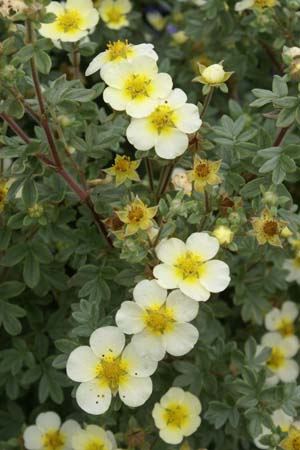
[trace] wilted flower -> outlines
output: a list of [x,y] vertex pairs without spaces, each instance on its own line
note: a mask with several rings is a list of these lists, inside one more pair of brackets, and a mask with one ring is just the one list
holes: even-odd
[[0,3],[0,14],[4,17],[8,17],[13,13],[18,13],[23,11],[27,7],[25,3],[21,0],[1,0]]
[[101,18],[108,28],[115,30],[118,30],[129,25],[128,19],[127,18],[127,14],[132,10],[132,3],[128,0],[102,0],[99,9],[99,13]]
[[277,331],[283,336],[288,336],[294,334],[294,322],[297,317],[299,313],[298,309],[295,303],[290,301],[285,301],[282,305],[281,309],[277,308],[273,308],[270,312],[266,314],[265,319],[265,327],[270,331]]
[[219,243],[217,239],[208,235],[207,233],[192,233],[185,243],[179,239],[175,238],[166,239],[160,242],[156,249],[157,256],[162,263],[154,267],[153,272],[160,286],[166,289],[174,289],[178,288],[186,295],[197,301],[207,301],[211,292],[220,292],[227,288],[230,281],[229,268],[227,264],[222,261],[212,259],[217,253],[219,249]]
[[100,427],[96,425],[87,425],[85,429],[81,429],[73,435],[72,442],[72,450],[95,450],[99,449],[104,450],[116,450],[117,446],[116,441],[113,434],[109,431],[107,431]]
[[298,47],[284,47],[283,52],[283,57],[286,57],[292,60],[293,59],[297,57],[300,57],[300,48]]
[[187,98],[186,94],[180,89],[174,89],[167,97],[156,102],[156,106],[148,116],[140,119],[132,119],[126,133],[129,141],[136,149],[146,151],[154,147],[157,154],[162,158],[169,159],[173,159],[185,152],[189,144],[188,134],[196,132],[200,127],[202,123],[197,106],[186,102]]
[[122,222],[126,224],[126,235],[130,235],[135,233],[140,229],[145,231],[152,227],[153,223],[152,218],[156,215],[158,206],[148,208],[143,201],[136,196],[135,200],[125,207],[124,211],[117,211],[117,215]]
[[77,389],[76,394],[76,398],[79,405],[83,410],[91,414],[101,414],[107,411],[109,407],[113,396],[119,394],[120,400],[127,405],[133,407],[141,406],[150,397],[152,390],[152,382],[150,377],[156,369],[158,363],[145,357],[141,358],[136,352],[134,347],[131,343],[125,347],[125,336],[117,327],[109,326],[105,326],[94,331],[90,337],[90,346],[81,346],[72,351],[68,359],[66,368],[68,377],[73,380],[81,383]]
[[153,112],[159,99],[168,96],[172,88],[172,78],[166,73],[158,73],[158,68],[154,59],[148,56],[140,56],[129,62],[124,60],[117,65],[111,65],[102,67],[101,76],[108,86],[104,91],[103,98],[106,103],[109,103],[112,108],[118,111],[125,111],[129,115],[136,118],[145,117]]
[[172,171],[171,180],[171,181],[173,185],[176,190],[183,190],[186,195],[191,195],[192,189],[192,184],[189,180],[187,171],[185,169],[178,167],[177,167]]
[[54,1],[49,4],[46,8],[47,13],[53,13],[56,17],[53,23],[42,23],[39,31],[42,36],[55,40],[60,40],[66,42],[75,42],[85,37],[94,26],[98,23],[99,17],[97,10],[93,6],[92,0],[67,0],[66,3],[61,3]]
[[134,301],[127,301],[123,302],[116,315],[116,322],[119,328],[125,333],[134,335],[131,342],[136,348],[139,354],[148,356],[157,361],[161,360],[165,356],[166,352],[174,356],[181,356],[189,352],[194,346],[198,339],[199,335],[198,330],[192,325],[188,323],[196,317],[199,309],[199,304],[193,300],[187,297],[178,290],[174,290],[168,295],[167,291],[159,286],[155,280],[143,280],[136,285],[133,292]]
[[129,156],[122,155],[116,155],[114,163],[111,168],[105,170],[106,173],[115,177],[116,187],[123,183],[128,179],[134,181],[139,181],[140,179],[136,170],[139,167],[141,160],[131,161]]
[[200,72],[200,76],[195,77],[192,81],[198,82],[212,86],[218,86],[227,81],[231,76],[234,72],[225,72],[223,68],[223,64],[221,63],[217,64],[213,64],[207,67],[199,63],[198,62],[198,67]]
[[299,346],[299,342],[297,336],[289,336],[283,337],[279,332],[268,332],[263,336],[261,341],[262,347],[269,347],[271,350],[271,354],[267,360],[266,365],[272,374],[268,379],[269,384],[276,384],[280,381],[287,383],[295,381],[299,373],[299,364],[291,358],[298,352]]
[[36,425],[33,425],[26,428],[23,435],[25,448],[29,450],[49,450],[47,449],[72,450],[72,437],[76,432],[80,431],[80,426],[75,420],[68,420],[62,424],[59,416],[54,412],[46,412],[38,415],[36,419]]
[[153,49],[155,47],[151,44],[141,43],[143,44],[134,45],[128,42],[127,40],[123,41],[118,40],[114,42],[109,42],[107,45],[107,50],[99,54],[92,60],[87,69],[85,74],[88,76],[94,73],[99,70],[110,65],[116,65],[122,61],[126,61],[130,62],[135,58],[139,56],[147,56],[151,58],[157,62],[158,56]]
[[231,243],[233,239],[234,235],[233,231],[228,227],[224,225],[219,225],[214,229],[212,233],[218,240],[221,246],[222,245],[227,245]]
[[281,247],[280,235],[285,226],[286,226],[287,222],[279,219],[272,215],[269,209],[265,208],[262,212],[261,216],[252,218],[251,222],[258,242],[261,245],[268,243],[271,245]]
[[198,192],[203,192],[206,186],[209,185],[213,186],[221,183],[222,182],[221,178],[218,174],[219,169],[221,164],[221,160],[217,161],[211,161],[202,159],[197,155],[195,155],[193,169],[190,171],[188,173],[189,180],[194,182],[194,189]]
[[196,396],[177,387],[172,387],[161,397],[160,402],[155,404],[152,414],[156,425],[159,430],[159,435],[161,439],[170,444],[179,444],[185,436],[189,436],[193,434],[201,424],[201,420],[200,415],[202,408],[200,401]]

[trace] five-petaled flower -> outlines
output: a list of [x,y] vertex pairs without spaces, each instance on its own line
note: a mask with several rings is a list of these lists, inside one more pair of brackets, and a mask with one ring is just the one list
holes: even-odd
[[138,230],[142,230],[146,231],[153,226],[153,217],[156,215],[158,207],[157,206],[151,207],[147,207],[143,201],[137,196],[130,204],[126,205],[123,211],[118,211],[116,212],[119,218],[122,222],[126,224],[125,234],[130,235],[135,234]]
[[100,427],[96,425],[87,425],[85,429],[81,429],[73,435],[72,442],[72,446],[73,450],[116,450],[117,446],[116,441],[113,434],[109,431],[107,431]]
[[118,111],[125,111],[130,117],[140,118],[151,114],[157,105],[157,100],[165,97],[171,92],[172,86],[172,79],[168,73],[158,73],[158,68],[154,59],[148,56],[138,56],[130,62],[125,60],[116,65],[105,65],[101,71],[101,75],[107,86],[103,93],[103,100],[107,103],[114,109]]
[[221,179],[218,173],[221,164],[221,160],[215,161],[216,162],[202,159],[197,155],[195,155],[194,162],[192,170],[188,172],[188,176],[190,180],[194,182],[194,187],[195,191],[199,192],[203,192],[207,185],[213,186],[221,183]]
[[139,167],[141,160],[137,160],[131,161],[129,156],[123,155],[116,155],[113,166],[110,168],[105,170],[106,173],[115,177],[116,186],[118,186],[125,182],[128,179],[134,181],[141,181],[136,170]]
[[241,0],[243,1],[238,1],[235,5],[235,10],[238,11],[242,11],[246,9],[256,9],[260,11],[262,11],[266,9],[271,8],[277,5],[279,1],[275,0]]
[[294,302],[287,301],[282,304],[281,309],[275,307],[265,315],[265,326],[267,330],[272,331],[277,331],[283,336],[289,336],[294,334],[294,323],[299,313],[297,306]]
[[128,406],[135,407],[140,406],[145,403],[150,396],[152,391],[152,382],[150,377],[155,371],[158,363],[146,357],[140,357],[137,353],[135,348],[132,344],[128,344],[125,348],[125,336],[117,327],[111,326],[106,326],[96,330],[91,334],[89,342],[90,346],[81,346],[72,351],[68,359],[66,368],[68,377],[73,380],[81,383],[77,389],[76,394],[76,398],[79,406],[85,411],[91,414],[102,414],[108,410],[113,396],[119,394],[120,399]]
[[181,356],[189,352],[197,342],[199,334],[197,329],[192,325],[188,323],[196,317],[199,308],[199,304],[193,300],[187,297],[178,290],[174,290],[167,296],[167,290],[160,287],[155,280],[143,280],[136,285],[133,292],[134,301],[126,301],[122,303],[120,308],[116,315],[116,322],[119,328],[125,333],[134,335],[131,342],[136,348],[139,354],[148,356],[158,361],[164,357],[166,352],[174,356]]
[[52,13],[56,16],[54,22],[50,23],[42,23],[39,31],[42,36],[55,40],[60,40],[66,42],[75,42],[87,36],[90,30],[98,23],[99,17],[97,10],[93,6],[92,0],[67,0],[66,3],[61,3],[54,1],[49,4],[46,8],[48,13]]
[[137,119],[132,119],[126,133],[129,141],[136,149],[146,151],[154,147],[157,154],[162,158],[169,159],[173,159],[184,153],[188,147],[189,141],[188,135],[197,131],[200,127],[202,123],[197,106],[186,102],[187,98],[186,94],[180,89],[175,89],[169,94],[165,91],[165,98],[158,101],[150,114],[145,117]]
[[196,396],[177,387],[172,387],[161,397],[160,402],[155,404],[152,414],[156,425],[159,430],[159,435],[161,439],[170,444],[179,444],[185,436],[189,436],[193,434],[200,425],[201,421],[200,415],[202,408],[200,401]]
[[151,58],[155,61],[158,61],[158,56],[154,50],[153,44],[148,44],[144,43],[136,45],[130,44],[127,40],[123,41],[119,40],[114,42],[109,42],[107,45],[107,49],[96,56],[90,63],[86,71],[86,77],[100,70],[100,75],[103,67],[113,66],[119,63],[124,60],[130,62],[135,58],[139,56],[147,56]]
[[127,14],[132,10],[132,3],[128,0],[102,0],[99,9],[99,13],[101,18],[108,28],[115,30],[118,30],[129,25],[128,19],[127,18]]
[[269,384],[276,384],[280,381],[287,383],[295,381],[299,373],[299,366],[297,362],[292,359],[298,351],[299,347],[299,342],[297,336],[287,336],[283,337],[279,332],[267,332],[262,338],[261,343],[262,347],[268,347],[271,349],[271,353],[265,364],[271,372],[271,376],[267,379]]
[[251,222],[259,245],[263,245],[267,243],[274,246],[281,246],[281,242],[280,237],[282,231],[287,224],[287,222],[279,219],[272,214],[268,208],[265,208],[262,212],[261,216],[252,218]]
[[36,424],[26,428],[23,435],[25,448],[29,450],[72,450],[72,436],[80,430],[80,426],[75,420],[68,420],[62,424],[59,416],[54,412],[49,411],[38,415],[36,419]]
[[162,240],[158,245],[156,249],[157,256],[162,263],[154,267],[153,273],[160,286],[167,289],[174,289],[178,288],[186,295],[197,301],[207,301],[211,292],[215,293],[223,291],[228,285],[230,281],[229,268],[227,264],[222,261],[212,259],[217,253],[219,249],[219,243],[217,239],[203,232],[191,234],[185,243],[177,238],[173,238]]

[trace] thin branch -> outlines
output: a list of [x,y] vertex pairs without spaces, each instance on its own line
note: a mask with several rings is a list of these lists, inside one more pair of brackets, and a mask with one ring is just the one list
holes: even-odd
[[154,188],[153,173],[151,162],[149,159],[150,158],[145,158],[146,171],[147,171],[148,178],[150,190],[153,194],[154,191]]
[[290,127],[284,127],[286,128],[282,128],[278,134],[273,144],[273,148],[274,147],[280,146],[286,134]]

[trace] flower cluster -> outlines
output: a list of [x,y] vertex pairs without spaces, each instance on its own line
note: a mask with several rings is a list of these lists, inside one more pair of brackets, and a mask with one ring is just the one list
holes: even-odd
[[[81,346],[72,351],[67,362],[67,376],[80,384],[76,392],[76,399],[81,408],[90,414],[101,414],[108,410],[113,396],[119,394],[120,400],[128,406],[136,407],[145,403],[151,395],[152,389],[151,375],[155,372],[159,361],[168,353],[173,356],[181,356],[191,351],[197,342],[199,335],[197,328],[189,322],[196,318],[199,308],[199,301],[206,301],[212,292],[220,292],[226,288],[230,281],[228,265],[221,261],[212,259],[219,250],[218,240],[205,233],[193,233],[185,243],[176,238],[161,241],[156,249],[157,257],[163,262],[154,268],[153,274],[158,280],[142,280],[133,289],[133,301],[124,301],[116,314],[116,326],[105,326],[94,331],[90,337],[89,346]],[[190,393],[184,393],[181,389],[174,388],[169,391],[154,408],[153,415],[156,424],[160,430],[160,435],[166,442],[177,443],[196,430],[200,423],[199,417],[201,406],[199,400]],[[121,213],[120,220],[125,220],[131,210]],[[131,342],[126,345],[125,334],[132,335]],[[170,294],[166,289],[175,289]]]
[[153,48],[152,44],[133,45],[127,42],[117,41],[109,44],[107,50],[95,57],[86,71],[87,76],[100,69],[100,75],[107,85],[103,94],[104,101],[117,111],[124,111],[132,118],[126,133],[128,141],[138,150],[147,151],[154,147],[158,156],[167,159],[172,159],[183,154],[189,145],[189,134],[195,133],[202,124],[197,106],[187,103],[187,96],[182,90],[177,88],[173,89],[173,81],[168,73],[159,73],[157,63],[158,57]]

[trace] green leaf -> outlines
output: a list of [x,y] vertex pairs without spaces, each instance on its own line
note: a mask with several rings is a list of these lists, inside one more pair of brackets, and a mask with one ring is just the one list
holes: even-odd
[[14,304],[3,301],[0,301],[0,325],[4,327],[5,331],[11,335],[17,335],[21,332],[22,328],[21,323],[18,319],[26,315],[26,311],[22,308]]
[[43,74],[47,74],[50,72],[52,63],[51,60],[50,56],[44,51],[38,48],[35,48],[35,52],[34,52],[36,64],[39,72],[41,72]]
[[38,283],[40,279],[40,269],[39,262],[35,255],[30,251],[29,251],[26,256],[25,258],[23,270],[23,277],[25,282],[30,288],[34,288]]
[[3,300],[11,298],[16,297],[21,294],[24,290],[26,286],[22,283],[17,281],[8,281],[3,283],[0,286],[0,299]]
[[36,185],[33,179],[32,178],[28,178],[25,182],[23,186],[22,194],[22,198],[25,206],[27,208],[33,207],[32,206],[37,203],[38,195]]

